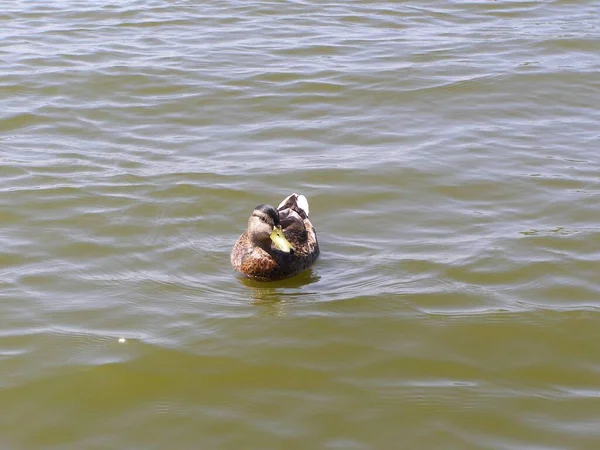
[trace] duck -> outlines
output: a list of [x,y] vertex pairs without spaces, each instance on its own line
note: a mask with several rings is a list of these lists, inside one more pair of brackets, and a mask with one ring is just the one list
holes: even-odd
[[235,270],[252,279],[259,281],[273,281],[293,276],[311,267],[320,254],[319,245],[315,229],[308,217],[309,213],[309,205],[305,196],[294,193],[284,199],[277,208],[267,204],[259,204],[253,211],[248,220],[247,229],[239,237],[233,247],[230,257],[231,264]]

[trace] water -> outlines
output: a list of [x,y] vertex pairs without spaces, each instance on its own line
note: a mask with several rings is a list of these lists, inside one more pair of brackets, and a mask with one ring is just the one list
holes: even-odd
[[[600,22],[596,2],[422,2],[413,5],[384,2],[128,2],[14,2],[1,7],[0,85],[0,447],[8,449],[232,449],[236,448],[337,449],[596,449],[600,443],[599,375],[600,261],[599,193]],[[287,281],[263,284],[238,278],[229,267],[229,252],[255,204],[276,203],[293,191],[307,195],[323,254],[313,269]]]

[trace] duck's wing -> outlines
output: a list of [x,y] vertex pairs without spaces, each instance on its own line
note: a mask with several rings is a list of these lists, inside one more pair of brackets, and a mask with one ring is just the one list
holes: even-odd
[[319,247],[316,232],[311,222],[308,218],[309,208],[306,197],[294,193],[286,198],[278,207],[280,221],[286,237],[296,248],[295,258],[303,261],[309,265],[319,256]]
[[288,209],[290,209],[300,216],[303,220],[308,218],[309,214],[309,207],[308,202],[305,196],[293,193],[281,202],[277,209],[281,211]]
[[288,230],[305,231],[305,225],[304,221],[300,215],[296,212],[290,208],[287,208],[279,211],[279,217],[282,229],[284,230]]

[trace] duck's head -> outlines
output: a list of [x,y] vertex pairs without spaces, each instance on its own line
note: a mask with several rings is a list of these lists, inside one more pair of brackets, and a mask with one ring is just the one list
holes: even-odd
[[263,204],[256,207],[253,212],[248,221],[248,234],[253,242],[263,248],[270,246],[270,240],[280,250],[287,253],[294,251],[294,247],[285,237],[282,230],[279,218],[279,214],[277,210],[270,205]]

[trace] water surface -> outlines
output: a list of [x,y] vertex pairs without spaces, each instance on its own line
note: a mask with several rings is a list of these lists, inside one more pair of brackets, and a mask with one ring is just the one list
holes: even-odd
[[[10,449],[297,449],[597,449],[600,442],[600,327],[600,173],[600,21],[595,1],[396,3],[385,2],[205,2],[128,0],[120,2],[17,2],[3,7],[0,16],[0,380],[0,447]],[[293,191],[307,195],[323,253],[314,268],[292,279],[266,284],[240,279],[229,267],[229,252],[255,204],[276,203]]]

